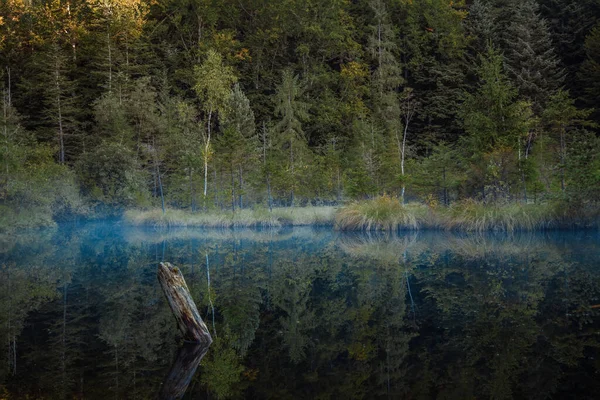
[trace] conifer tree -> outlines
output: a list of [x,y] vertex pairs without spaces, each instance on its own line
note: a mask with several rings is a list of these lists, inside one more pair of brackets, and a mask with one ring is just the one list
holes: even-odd
[[521,96],[531,102],[534,110],[538,115],[542,110],[549,97],[562,85],[564,78],[564,73],[559,65],[559,60],[555,54],[546,21],[540,17],[539,8],[535,0],[525,0],[517,5],[514,12],[514,17],[506,32],[504,46],[504,52],[508,75],[518,89]]
[[[397,32],[392,22],[384,0],[372,0],[369,4],[374,14],[373,23],[367,49],[375,66],[371,79],[371,93],[373,113],[373,117],[370,122],[374,125],[366,129],[367,134],[362,137],[371,137],[370,141],[362,141],[364,162],[368,165],[367,169],[373,174],[381,165],[386,167],[389,186],[399,187],[393,184],[397,177],[399,171],[403,166],[403,155],[402,138],[403,134],[402,115],[399,93],[400,86],[404,81],[400,64],[398,57]],[[395,147],[397,151],[377,151],[375,144],[374,136],[378,135],[379,131],[389,146],[385,146],[380,150],[390,150]]]
[[464,55],[467,42],[463,25],[466,14],[463,1],[436,0],[425,2],[407,2],[407,11],[406,23],[402,25],[405,49],[406,75],[409,79],[409,85],[413,88],[415,97],[421,104],[420,110],[413,123],[421,139],[436,140],[455,140],[460,131],[455,117],[464,87],[465,74]]
[[297,191],[299,182],[299,169],[303,167],[307,154],[307,141],[302,128],[302,121],[308,117],[308,105],[302,99],[304,89],[301,84],[298,75],[294,75],[291,69],[288,68],[283,71],[281,84],[278,86],[275,98],[276,105],[275,112],[281,119],[277,124],[275,129],[278,134],[278,145],[287,152],[289,156],[285,164],[285,170],[290,174],[285,177],[288,182],[288,187],[290,195],[290,203],[293,207],[295,203],[295,192]]
[[489,43],[494,40],[494,28],[495,28],[493,11],[491,5],[484,0],[475,0],[469,8],[469,14],[465,22],[467,33],[472,37],[469,46],[476,54],[485,53],[485,52]]
[[588,107],[595,109],[594,120],[600,123],[600,22],[591,32],[586,39],[585,44],[586,59],[582,65],[579,74],[579,80],[583,83],[584,91],[582,95],[582,99]]
[[397,90],[403,81],[400,65],[397,58],[397,44],[396,35],[387,10],[384,0],[373,0],[369,3],[374,13],[373,24],[371,28],[367,50],[376,67],[372,75],[372,88],[373,110],[379,119],[385,123],[388,130],[400,129],[398,120],[399,104]]
[[573,128],[580,126],[588,126],[591,124],[586,120],[590,115],[592,110],[581,110],[575,107],[574,100],[570,97],[569,92],[561,90],[551,97],[545,110],[543,116],[543,121],[549,128],[549,132],[554,143],[552,144],[557,144],[558,162],[558,168],[560,172],[561,191],[565,192],[566,172],[566,167],[568,163],[568,149],[574,141],[572,137]]
[[499,196],[507,197],[518,170],[517,166],[522,157],[522,149],[525,145],[532,124],[530,104],[517,100],[517,90],[511,84],[504,72],[503,65],[503,58],[497,50],[490,46],[486,55],[481,55],[481,63],[478,73],[480,83],[476,93],[466,95],[464,103],[460,110],[464,128],[467,135],[464,139],[468,147],[474,171],[481,171],[480,175],[473,175],[473,184],[481,189],[485,200],[488,193],[492,192],[494,200],[498,200]]
[[600,3],[595,0],[539,0],[540,10],[547,22],[557,54],[562,61],[561,65],[567,72],[565,80],[566,86],[573,98],[580,98],[585,88],[585,83],[580,82],[577,77],[577,73],[586,57],[584,45],[586,37],[600,19]]
[[[258,148],[254,115],[248,99],[238,84],[235,84],[231,93],[229,101],[231,111],[223,118],[224,136],[221,141],[221,146],[229,161],[229,165],[232,184],[232,198],[236,198],[235,193],[237,187],[237,203],[239,208],[243,208],[243,196],[245,192],[245,178],[246,172],[251,170],[254,161],[256,157],[256,149]],[[235,201],[232,201],[232,208],[235,208]]]
[[42,78],[46,85],[42,85],[44,103],[46,124],[48,125],[58,149],[58,154],[57,158],[60,164],[64,164],[67,160],[76,157],[76,149],[74,141],[78,133],[78,122],[76,116],[75,100],[73,96],[74,83],[68,77],[68,65],[67,57],[57,43],[52,43],[45,53],[42,66],[44,70]]

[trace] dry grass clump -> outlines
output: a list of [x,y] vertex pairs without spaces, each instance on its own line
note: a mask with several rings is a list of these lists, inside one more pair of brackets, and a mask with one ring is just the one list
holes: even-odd
[[354,230],[371,231],[376,230],[391,231],[395,231],[403,229],[413,230],[418,228],[417,220],[414,209],[402,205],[399,199],[385,195],[372,200],[362,201],[352,203],[342,208],[337,214],[335,220],[337,228],[341,230]]
[[162,209],[142,210],[129,210],[125,212],[124,219],[130,224],[136,226],[151,226],[157,228],[186,227],[231,228],[239,228],[256,227],[269,228],[285,226],[332,225],[334,220],[335,207],[306,207],[304,208],[278,208],[271,211],[262,208],[238,210],[234,212],[228,211],[217,211],[192,213],[183,210],[167,209],[163,215]]
[[442,224],[448,229],[453,230],[470,231],[474,232],[497,231],[504,232],[527,231],[545,229],[551,226],[553,222],[552,214],[549,207],[541,205],[531,205],[516,203],[511,203],[499,205],[489,205],[473,200],[465,200],[454,204],[448,209],[443,218]]

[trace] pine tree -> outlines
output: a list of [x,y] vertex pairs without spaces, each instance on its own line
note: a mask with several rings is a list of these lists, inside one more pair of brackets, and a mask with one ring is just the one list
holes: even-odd
[[534,112],[540,113],[551,95],[562,85],[564,78],[564,72],[559,66],[559,60],[555,54],[546,21],[540,17],[539,8],[535,0],[526,0],[516,6],[513,19],[506,32],[504,46],[505,60],[508,74],[514,85],[518,88],[520,96],[532,102]]

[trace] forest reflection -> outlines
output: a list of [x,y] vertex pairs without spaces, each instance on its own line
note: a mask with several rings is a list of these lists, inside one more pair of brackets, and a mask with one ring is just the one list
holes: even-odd
[[600,238],[597,232],[567,232],[479,236],[434,232],[408,233],[404,235],[344,234],[325,229],[241,230],[182,230],[160,231],[124,228],[116,224],[96,223],[0,238],[0,398],[156,398],[173,364],[181,341],[173,318],[156,279],[157,264],[165,259],[180,267],[214,340],[191,380],[184,398],[533,398],[588,398],[599,391]]

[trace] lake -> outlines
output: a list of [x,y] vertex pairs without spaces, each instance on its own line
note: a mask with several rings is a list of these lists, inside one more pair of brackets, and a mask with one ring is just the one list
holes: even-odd
[[159,262],[168,261],[180,268],[214,340],[190,380],[184,398],[352,399],[356,398],[417,399],[597,398],[600,388],[600,234],[596,231],[474,235],[433,232],[406,233],[401,235],[340,233],[326,228],[301,228],[273,230],[157,230],[124,227],[118,222],[107,221],[0,237],[0,398],[89,399],[154,399],[168,383],[170,368],[180,355],[181,337],[156,277]]

